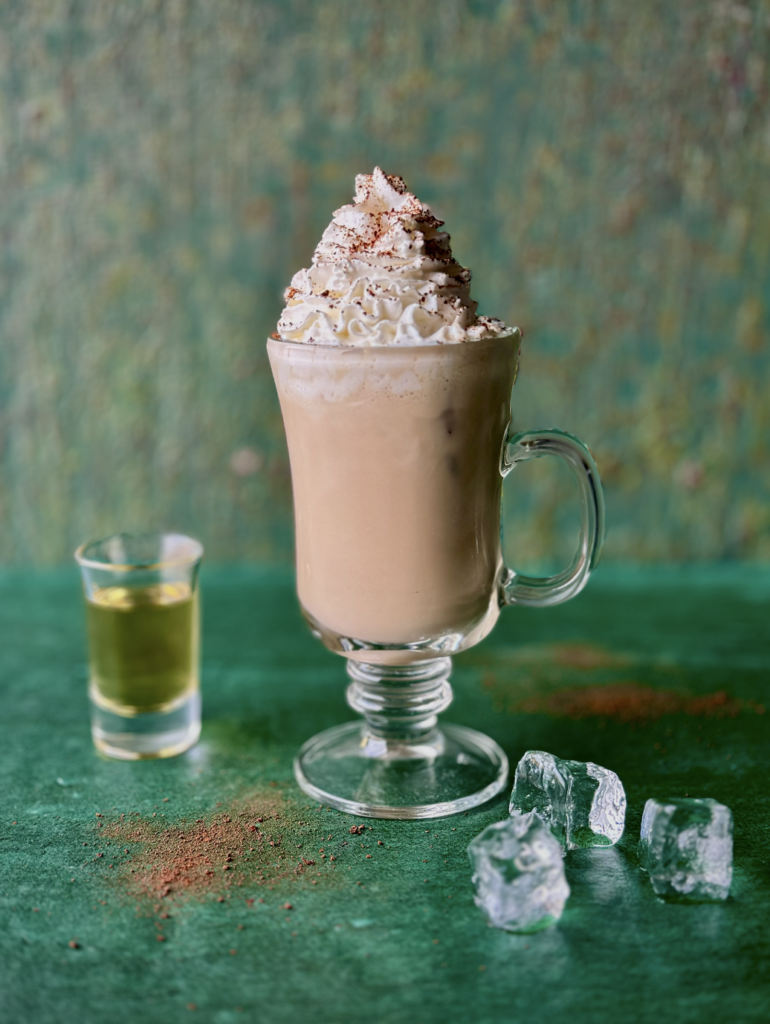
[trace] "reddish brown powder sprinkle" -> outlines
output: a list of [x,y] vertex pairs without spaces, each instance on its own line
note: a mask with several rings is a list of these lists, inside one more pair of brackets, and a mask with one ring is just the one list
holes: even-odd
[[695,717],[736,717],[742,709],[743,702],[729,696],[723,691],[697,697],[671,690],[658,690],[633,682],[626,682],[575,688],[547,695],[534,695],[520,702],[515,710],[526,713],[542,713],[579,720],[592,717],[607,718],[626,723],[654,721],[665,715],[680,713]]
[[496,662],[490,665],[488,659],[482,658],[482,663],[486,669],[481,684],[484,689],[493,690],[501,684],[505,685],[505,678],[515,678],[523,669],[526,675],[533,674],[537,677],[553,678],[554,672],[563,669],[582,672],[605,669],[620,669],[632,664],[635,660],[627,655],[588,643],[561,643],[519,648],[509,652],[502,664]]
[[272,884],[279,879],[300,876],[311,862],[300,859],[299,864],[283,854],[282,835],[265,836],[261,831],[253,832],[251,822],[273,818],[279,828],[281,818],[277,811],[283,798],[274,793],[259,800],[259,811],[254,806],[254,801],[213,817],[164,827],[149,819],[111,822],[105,826],[106,836],[133,850],[129,861],[118,866],[117,881],[126,886],[134,899],[157,900],[173,900],[189,896],[201,896],[208,890],[220,891],[243,884],[247,864],[249,885]]
[[[174,824],[160,819],[133,817],[106,821],[99,840],[108,840],[127,852],[124,860],[102,876],[116,892],[131,900],[137,913],[154,917],[159,931],[175,904],[189,900],[211,900],[223,904],[243,886],[252,889],[267,886],[271,891],[280,883],[300,882],[316,862],[295,852],[293,842],[284,843],[283,831],[307,826],[307,822],[296,820],[282,793],[273,791],[258,793],[195,821],[183,819]],[[269,821],[275,831],[273,836],[254,827],[254,821]],[[255,899],[246,889],[241,897],[249,908],[254,906]],[[330,883],[335,865],[329,865],[327,878]],[[292,909],[293,904],[285,903],[283,909]]]

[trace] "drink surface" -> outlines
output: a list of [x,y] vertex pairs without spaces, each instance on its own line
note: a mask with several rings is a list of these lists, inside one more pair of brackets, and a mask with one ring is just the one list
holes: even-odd
[[518,337],[461,345],[350,351],[273,342],[268,344],[288,439],[295,506],[298,593],[304,609],[319,625],[344,637],[386,645],[415,643],[451,633],[474,642],[491,629],[499,613],[498,582],[502,566],[500,547],[501,446],[510,414],[510,395],[517,361]]
[[125,714],[166,710],[195,691],[198,685],[198,596],[185,581],[134,588],[115,586],[94,589],[86,601],[91,662],[90,667],[90,685],[92,698],[105,708]]

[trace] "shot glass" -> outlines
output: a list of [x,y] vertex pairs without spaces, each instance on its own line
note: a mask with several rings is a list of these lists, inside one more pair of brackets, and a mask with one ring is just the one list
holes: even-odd
[[93,742],[98,750],[111,757],[127,760],[172,757],[190,748],[200,736],[198,572],[204,551],[200,543],[186,536],[172,533],[122,533],[84,544],[75,553],[82,577],[86,605],[89,654],[89,694]]

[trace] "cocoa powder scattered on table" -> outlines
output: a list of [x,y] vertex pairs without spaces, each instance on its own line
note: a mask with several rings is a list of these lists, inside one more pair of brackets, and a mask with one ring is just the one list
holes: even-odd
[[164,903],[216,894],[224,902],[224,894],[247,883],[251,887],[272,884],[280,880],[302,875],[312,863],[300,858],[296,863],[281,844],[283,829],[287,823],[280,813],[280,798],[271,793],[267,798],[255,798],[228,812],[217,812],[209,818],[162,827],[157,820],[137,818],[106,823],[102,834],[118,841],[123,848],[130,850],[129,856],[119,867],[115,880],[133,899],[153,902],[156,914]]
[[575,720],[597,717],[604,717],[625,723],[654,721],[664,716],[681,712],[692,717],[718,718],[735,717],[743,710],[743,702],[727,695],[724,691],[698,696],[672,690],[661,690],[630,681],[619,683],[611,683],[572,688],[547,695],[533,695],[518,703],[517,710],[526,713],[543,713]]

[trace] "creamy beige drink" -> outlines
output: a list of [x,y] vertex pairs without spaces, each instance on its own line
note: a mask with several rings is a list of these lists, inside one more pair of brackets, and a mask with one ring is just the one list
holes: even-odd
[[477,316],[469,292],[470,274],[454,260],[440,221],[408,191],[402,180],[377,171],[358,177],[356,202],[336,213],[317,250],[312,267],[293,278],[277,336],[267,344],[288,438],[294,494],[298,590],[303,608],[322,634],[358,643],[384,645],[425,644],[427,657],[474,643],[492,627],[499,609],[501,448],[509,416],[509,401],[517,364],[519,333],[497,320]]
[[509,416],[509,400],[518,348],[516,337],[461,345],[397,349],[345,351],[271,341],[270,350],[289,445],[295,505],[298,592],[303,607],[320,625],[345,637],[385,644],[405,644],[450,633],[466,635],[489,631],[497,616],[498,598],[496,582],[500,569],[500,448]]

